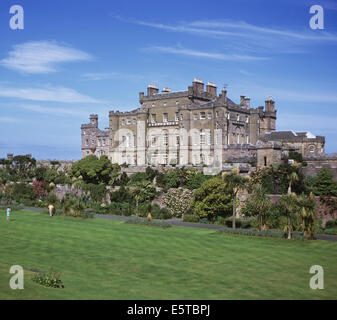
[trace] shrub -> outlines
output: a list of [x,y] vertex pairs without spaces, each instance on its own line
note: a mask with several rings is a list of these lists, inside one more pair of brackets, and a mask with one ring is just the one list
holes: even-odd
[[208,224],[210,223],[208,219],[206,218],[202,218],[198,221],[201,223]]
[[176,217],[180,217],[187,211],[190,206],[191,201],[193,197],[193,193],[191,190],[180,188],[176,189],[170,189],[165,196],[163,200],[164,204],[166,205],[169,212],[172,216]]
[[[221,233],[225,233],[243,235],[251,236],[272,237],[281,238],[285,238],[285,233],[281,231],[275,231],[271,230],[259,231],[255,229],[243,229],[239,228],[235,229],[225,227],[219,230],[216,232]],[[301,234],[297,233],[293,233],[292,238],[292,239],[305,240],[305,237]]]
[[199,216],[195,214],[184,214],[183,217],[183,221],[186,222],[191,222],[198,223],[199,221]]
[[172,217],[167,208],[161,208],[160,213],[162,217],[162,219],[171,219]]
[[33,277],[32,280],[37,283],[41,285],[43,285],[47,287],[58,288],[64,288],[64,286],[62,281],[60,278],[60,273],[53,272],[52,270],[48,273],[42,273],[40,272]]
[[136,217],[134,217],[126,221],[125,222],[125,223],[130,224],[144,225],[149,226],[153,226],[163,228],[168,228],[172,226],[168,223],[164,221],[150,221],[147,219]]
[[327,229],[335,227],[337,227],[337,219],[335,220],[330,220],[326,222],[325,228]]

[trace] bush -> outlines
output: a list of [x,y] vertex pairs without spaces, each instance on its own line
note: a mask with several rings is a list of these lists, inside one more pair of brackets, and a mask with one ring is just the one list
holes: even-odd
[[[243,235],[252,236],[271,237],[282,238],[286,238],[285,232],[279,231],[268,230],[264,231],[259,231],[255,229],[234,229],[225,227],[219,230],[216,232],[221,233],[225,233]],[[293,233],[292,235],[292,239],[303,240],[305,240],[305,237],[301,234],[297,233]]]
[[154,220],[149,221],[146,219],[135,217],[132,218],[124,222],[130,224],[144,225],[149,226],[153,226],[163,228],[168,228],[172,226],[168,223],[164,221],[152,221]]
[[60,273],[53,272],[52,270],[48,273],[39,273],[35,275],[32,279],[35,282],[41,285],[43,285],[47,287],[58,288],[64,288],[64,286],[61,279],[60,278]]
[[201,223],[208,224],[210,223],[208,219],[206,218],[202,218],[198,221]]
[[326,222],[325,228],[327,229],[337,227],[337,219],[335,220],[330,220]]
[[162,219],[171,219],[172,217],[172,216],[169,212],[167,208],[161,208],[160,213],[162,217]]
[[[238,228],[247,229],[252,227],[253,225],[252,219],[236,219],[235,222],[236,227]],[[228,218],[224,219],[224,225],[229,228],[232,228],[232,218]]]
[[171,215],[172,216],[176,217],[180,217],[187,211],[190,206],[191,201],[193,197],[193,191],[187,189],[179,188],[177,189],[170,189],[167,193],[163,199],[163,201]]
[[186,222],[191,222],[198,223],[199,221],[199,216],[195,214],[184,214],[183,217],[183,221]]

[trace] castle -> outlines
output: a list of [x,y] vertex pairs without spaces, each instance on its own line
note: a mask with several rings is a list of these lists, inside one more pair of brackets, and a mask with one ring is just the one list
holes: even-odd
[[295,150],[307,156],[318,156],[324,154],[325,137],[315,136],[309,132],[276,131],[276,115],[275,102],[270,98],[266,100],[264,106],[252,107],[250,98],[242,95],[239,103],[235,103],[228,96],[224,88],[218,96],[216,85],[208,81],[205,91],[203,80],[195,78],[192,84],[184,91],[173,92],[168,88],[163,88],[161,93],[156,85],[150,84],[147,89],[147,94],[139,93],[139,108],[129,112],[109,111],[109,128],[102,130],[98,129],[98,115],[90,115],[90,123],[81,125],[82,141],[82,157],[92,154],[99,156],[106,155],[113,163],[126,164],[133,166],[162,165],[179,165],[212,166],[222,167],[226,162],[235,161],[247,162],[254,161],[259,165],[266,166],[276,161],[284,151]]

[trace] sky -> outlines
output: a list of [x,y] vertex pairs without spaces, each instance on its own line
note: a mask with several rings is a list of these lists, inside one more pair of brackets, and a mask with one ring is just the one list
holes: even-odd
[[[139,107],[139,92],[145,92],[149,83],[157,84],[159,88],[168,87],[175,91],[186,90],[195,77],[216,83],[219,93],[223,86],[227,86],[228,96],[235,102],[239,102],[241,95],[249,96],[253,107],[261,106],[270,95],[274,98],[277,111],[277,130],[309,131],[326,137],[326,152],[330,154],[337,151],[337,0],[207,0],[136,1],[86,0],[0,0],[0,159],[8,153],[21,154],[31,153],[36,159],[60,159],[75,160],[81,158],[81,123],[87,123],[91,113],[99,114],[99,125],[102,130],[108,126],[108,114],[110,110],[127,111]],[[21,5],[24,10],[24,29],[12,30],[9,23],[11,16],[10,11],[11,5]],[[324,29],[311,29],[309,22],[314,15],[310,10],[311,5],[319,5],[323,8]]]

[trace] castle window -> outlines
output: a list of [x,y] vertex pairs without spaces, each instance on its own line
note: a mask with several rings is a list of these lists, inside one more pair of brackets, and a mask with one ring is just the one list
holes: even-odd
[[309,148],[309,152],[312,153],[314,153],[315,149],[315,146],[311,145]]
[[179,101],[176,101],[176,105],[179,105]]
[[86,151],[87,156],[89,153],[89,151]]
[[198,115],[196,114],[194,114],[194,120],[197,120],[198,119]]
[[196,132],[194,132],[194,140],[193,138],[194,142],[194,145],[198,145],[198,133]]
[[83,135],[87,134],[85,133],[87,132],[83,131]]
[[134,117],[133,122],[133,124],[136,124],[136,119]]
[[102,143],[104,147],[105,145],[105,139],[103,139],[103,143]]
[[237,114],[237,121],[240,121],[240,116],[241,115]]
[[215,114],[216,118],[218,117],[218,112],[217,110]]
[[130,125],[131,123],[131,118],[128,118],[127,121],[127,125]]
[[87,138],[85,141],[85,145],[88,146],[89,142],[89,140]]
[[208,113],[208,119],[212,119],[212,113]]
[[179,119],[179,114],[177,111],[175,114],[175,121],[178,121]]
[[168,122],[168,115],[169,114],[165,113],[163,115],[163,121],[164,123]]
[[122,145],[125,146],[126,137],[124,136],[122,136]]
[[152,123],[156,123],[156,114],[151,114],[151,121]]
[[183,120],[183,114],[180,115],[180,120]]
[[133,135],[133,146],[136,147],[137,143],[136,139],[136,135]]
[[265,155],[264,160],[264,166],[267,166],[267,157]]
[[163,144],[164,146],[168,146],[168,134],[166,131],[163,136]]
[[152,107],[155,107],[155,104],[153,102]]
[[249,123],[249,117],[246,118],[246,123]]
[[93,138],[91,142],[93,144],[95,144],[95,140]]
[[230,113],[228,111],[226,114],[226,117],[229,121],[230,117]]
[[200,112],[200,120],[202,120],[206,119],[206,113],[204,112]]
[[205,137],[205,131],[203,128],[200,132],[200,145],[205,145],[206,140]]
[[123,118],[121,122],[123,126],[124,124],[125,126],[125,120]]
[[212,133],[210,129],[208,132],[208,145],[212,145]]
[[249,144],[249,136],[247,134],[246,139],[246,143]]
[[167,105],[166,101],[165,103],[164,101],[163,106],[166,107]]

